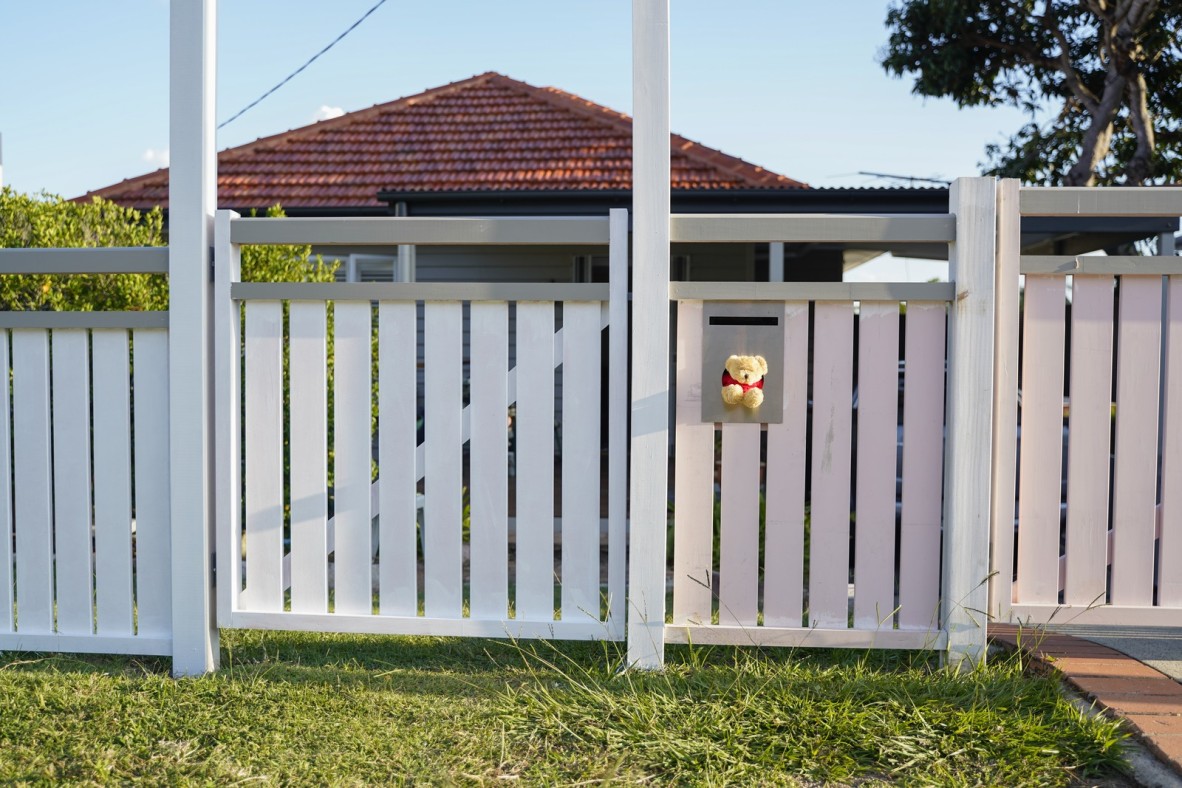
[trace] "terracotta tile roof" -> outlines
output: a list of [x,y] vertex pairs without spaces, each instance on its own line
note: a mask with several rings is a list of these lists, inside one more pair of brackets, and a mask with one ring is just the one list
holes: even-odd
[[[540,88],[492,72],[222,151],[218,156],[219,205],[238,208],[266,207],[278,203],[288,207],[346,207],[379,206],[378,191],[409,192],[628,190],[631,186],[631,117],[554,88]],[[679,136],[672,135],[672,187],[685,190],[800,189],[808,186]],[[167,168],[87,193],[81,199],[101,196],[121,204],[143,208],[167,204]]]

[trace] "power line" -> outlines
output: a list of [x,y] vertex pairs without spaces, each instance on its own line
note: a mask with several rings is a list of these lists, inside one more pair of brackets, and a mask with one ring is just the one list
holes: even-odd
[[300,73],[344,38],[388,0],[378,0],[378,2],[367,11],[358,19],[326,46],[310,58],[302,65],[273,87],[229,118],[216,127],[221,129],[260,103]]
[[905,175],[896,175],[881,173],[863,171],[859,171],[857,175],[867,176],[882,179],[889,179],[907,181],[913,185],[916,182],[923,182],[934,183],[946,186],[950,185],[951,181],[945,179],[933,178]]

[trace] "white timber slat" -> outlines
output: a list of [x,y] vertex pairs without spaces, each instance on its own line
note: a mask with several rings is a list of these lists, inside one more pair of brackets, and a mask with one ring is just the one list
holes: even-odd
[[901,628],[933,628],[938,617],[941,522],[940,490],[943,468],[945,326],[945,305],[940,303],[920,303],[910,302],[906,315],[903,422],[904,432],[902,484],[898,621]]
[[629,451],[628,434],[629,393],[628,388],[628,231],[629,217],[626,209],[611,209],[610,214],[609,278],[609,347],[608,430],[609,452],[608,487],[608,578],[610,619],[618,632],[623,632],[626,616],[626,594],[625,587],[627,536],[627,475]]
[[24,633],[50,633],[53,628],[51,469],[49,336],[47,330],[14,330],[12,334],[13,440],[15,541],[16,559],[15,563],[18,631]]
[[676,456],[674,466],[674,590],[672,610],[674,624],[711,624],[713,597],[717,590],[712,587],[713,563],[714,443],[715,425],[701,421],[702,371],[702,301],[683,301],[678,303],[676,365]]
[[282,310],[279,302],[258,302],[247,305],[245,320],[245,491],[245,586],[240,598],[240,609],[273,612],[283,609],[282,566],[283,540],[283,485],[282,330]]
[[669,0],[648,0],[633,2],[633,221],[633,261],[630,502],[627,665],[641,669],[659,669],[663,666],[666,592],[666,560],[670,394],[667,357],[669,350],[670,158],[670,83]]
[[721,523],[719,569],[719,624],[756,626],[758,613],[759,543],[760,424],[724,424],[722,428]]
[[1160,276],[1126,276],[1121,277],[1117,358],[1115,465],[1113,488],[1113,535],[1111,585],[1112,605],[1153,605],[1155,511],[1157,479],[1158,415],[1162,281]]
[[1019,209],[1019,180],[1003,179],[998,183],[997,254],[995,274],[994,389],[992,451],[991,536],[989,596],[989,612],[999,621],[1009,621],[1013,590],[1014,532],[1017,462],[1017,401],[1021,236],[1021,217]]
[[470,306],[470,398],[471,420],[470,459],[470,614],[473,619],[505,620],[508,616],[508,434],[507,427],[508,397],[507,377],[508,363],[508,304],[498,302],[473,302]]
[[[14,623],[13,616],[13,557],[12,458],[12,435],[10,419],[10,385],[0,385],[0,633],[12,632]],[[4,375],[4,380],[10,380],[11,370],[9,363],[9,332],[0,330],[0,375]]]
[[517,379],[530,382],[517,392],[516,460],[516,595],[515,606],[517,619],[550,620],[554,617],[554,375],[554,306],[552,302],[519,302],[516,309]]
[[596,303],[565,303],[562,310],[564,339],[562,374],[562,489],[561,611],[563,621],[600,620],[600,488],[601,455],[600,446],[601,305]]
[[137,637],[168,638],[171,632],[170,544],[168,421],[168,336],[165,330],[138,330],[133,333],[134,437],[134,476],[136,527],[135,540],[136,602]]
[[808,412],[808,375],[801,373],[808,368],[808,302],[787,302],[785,306],[784,326],[785,334],[784,357],[779,374],[784,375],[783,421],[767,427],[767,450],[764,567],[764,625],[775,627],[801,627],[803,614],[806,439]]
[[861,628],[891,627],[893,621],[895,582],[894,562],[895,548],[895,499],[898,399],[899,304],[895,302],[861,302],[859,321],[858,408],[854,577],[855,589],[854,626]]
[[334,501],[335,505],[334,600],[336,613],[351,615],[367,615],[373,613],[372,568],[371,481],[371,405],[372,383],[371,347],[372,310],[369,303],[337,303],[334,307]]
[[1020,464],[1017,599],[1025,603],[1055,603],[1058,598],[1058,575],[1062,447],[1065,282],[1060,276],[1026,276],[1021,419],[1022,434]]
[[1112,414],[1111,405],[1114,281],[1111,276],[1074,276],[1072,290],[1069,436],[1067,471],[1066,572],[1063,601],[1070,605],[1103,604],[1106,588]]
[[89,343],[86,330],[55,330],[52,337],[54,496],[54,523],[57,631],[63,635],[93,634],[93,575],[91,541],[92,517],[90,451],[90,383]]
[[454,618],[462,615],[462,435],[461,431],[463,334],[462,305],[458,302],[429,302],[424,308],[424,381],[424,425],[426,442],[424,488],[426,498],[424,508],[424,606],[427,617]]
[[955,299],[949,307],[946,439],[944,447],[943,543],[940,596],[940,624],[948,635],[947,655],[951,664],[965,671],[985,662],[987,638],[986,619],[982,614],[988,607],[989,548],[992,456],[993,377],[995,310],[994,295],[997,231],[997,184],[995,178],[958,178],[949,189],[950,212],[957,216],[955,240],[949,245],[949,279],[955,283]]
[[101,635],[132,635],[134,630],[133,611],[131,472],[130,375],[128,351],[128,335],[126,330],[96,330],[92,334],[94,422],[94,458],[95,582],[96,632]]
[[810,568],[809,587],[809,624],[821,627],[848,627],[848,606],[852,417],[853,306],[848,303],[817,303],[814,308],[814,351]]
[[418,611],[418,538],[416,499],[417,480],[415,462],[417,435],[417,387],[407,383],[416,377],[417,332],[415,302],[382,302],[379,306],[379,574],[380,612],[384,615],[416,615]]
[[1163,434],[1161,528],[1158,565],[1159,604],[1164,607],[1182,607],[1182,538],[1182,276],[1173,276],[1168,279],[1168,313],[1166,347],[1166,367],[1163,373],[1166,377]]
[[290,465],[290,606],[294,613],[323,613],[328,611],[327,548],[327,453],[326,312],[324,304],[313,302],[291,302],[289,309],[289,335]]
[[230,242],[229,223],[238,214],[221,209],[215,215],[214,264],[214,350],[215,402],[235,404],[215,408],[215,508],[213,514],[215,525],[215,547],[222,569],[216,585],[216,619],[220,626],[227,626],[238,599],[242,583],[242,491],[244,480],[242,474],[242,350],[243,305],[231,298],[230,290],[241,274],[241,249]]

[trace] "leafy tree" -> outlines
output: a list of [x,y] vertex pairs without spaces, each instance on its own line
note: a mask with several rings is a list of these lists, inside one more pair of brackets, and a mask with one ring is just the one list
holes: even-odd
[[[0,248],[147,246],[166,245],[163,213],[157,208],[145,213],[97,198],[90,202],[73,202],[51,194],[25,195],[6,187],[0,190]],[[26,310],[135,311],[168,309],[168,281],[165,275],[136,274],[68,275],[29,274],[0,276],[0,310]],[[323,282],[333,281],[336,265],[311,256],[311,246],[244,246],[242,258],[242,278],[246,281],[296,281]],[[266,216],[281,217],[284,213],[278,205],[268,210]]]
[[1010,105],[1026,112],[1031,118],[1006,143],[987,146],[987,173],[1043,184],[1086,185],[1121,183],[1127,185],[1182,180],[1182,44],[1182,0],[899,0],[888,9],[889,43],[879,57],[887,73],[914,76],[914,94],[954,99],[961,107]]

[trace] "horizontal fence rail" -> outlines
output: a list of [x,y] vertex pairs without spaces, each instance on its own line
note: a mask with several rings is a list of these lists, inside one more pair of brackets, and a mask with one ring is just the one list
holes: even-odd
[[1182,215],[1182,187],[1024,187],[1019,190],[1019,203],[1021,216],[1086,216],[1091,217],[1118,216],[1163,217],[1176,218]]
[[814,301],[912,301],[951,301],[954,297],[954,286],[947,283],[809,282],[670,282],[670,298],[674,300],[714,300],[767,301],[801,300]]
[[606,301],[608,297],[608,284],[552,283],[234,283],[230,289],[231,298],[244,301],[263,300],[323,301],[416,301],[435,300],[460,301]]
[[135,273],[168,274],[168,247],[135,247],[105,248],[58,248],[0,249],[0,274],[126,274]]
[[1170,275],[1182,274],[1182,258],[1166,256],[1045,256],[1021,255],[1020,260],[1020,273],[1025,274],[1091,275],[1143,274]]
[[943,214],[879,215],[851,214],[680,214],[669,217],[671,242],[724,243],[764,243],[775,242],[798,243],[823,242],[947,243],[955,237],[955,216]]
[[238,218],[231,221],[231,242],[238,244],[312,244],[318,246],[396,245],[401,244],[428,245],[554,245],[607,246],[609,242],[609,221],[607,217],[569,218],[427,218],[405,217],[341,218]]

